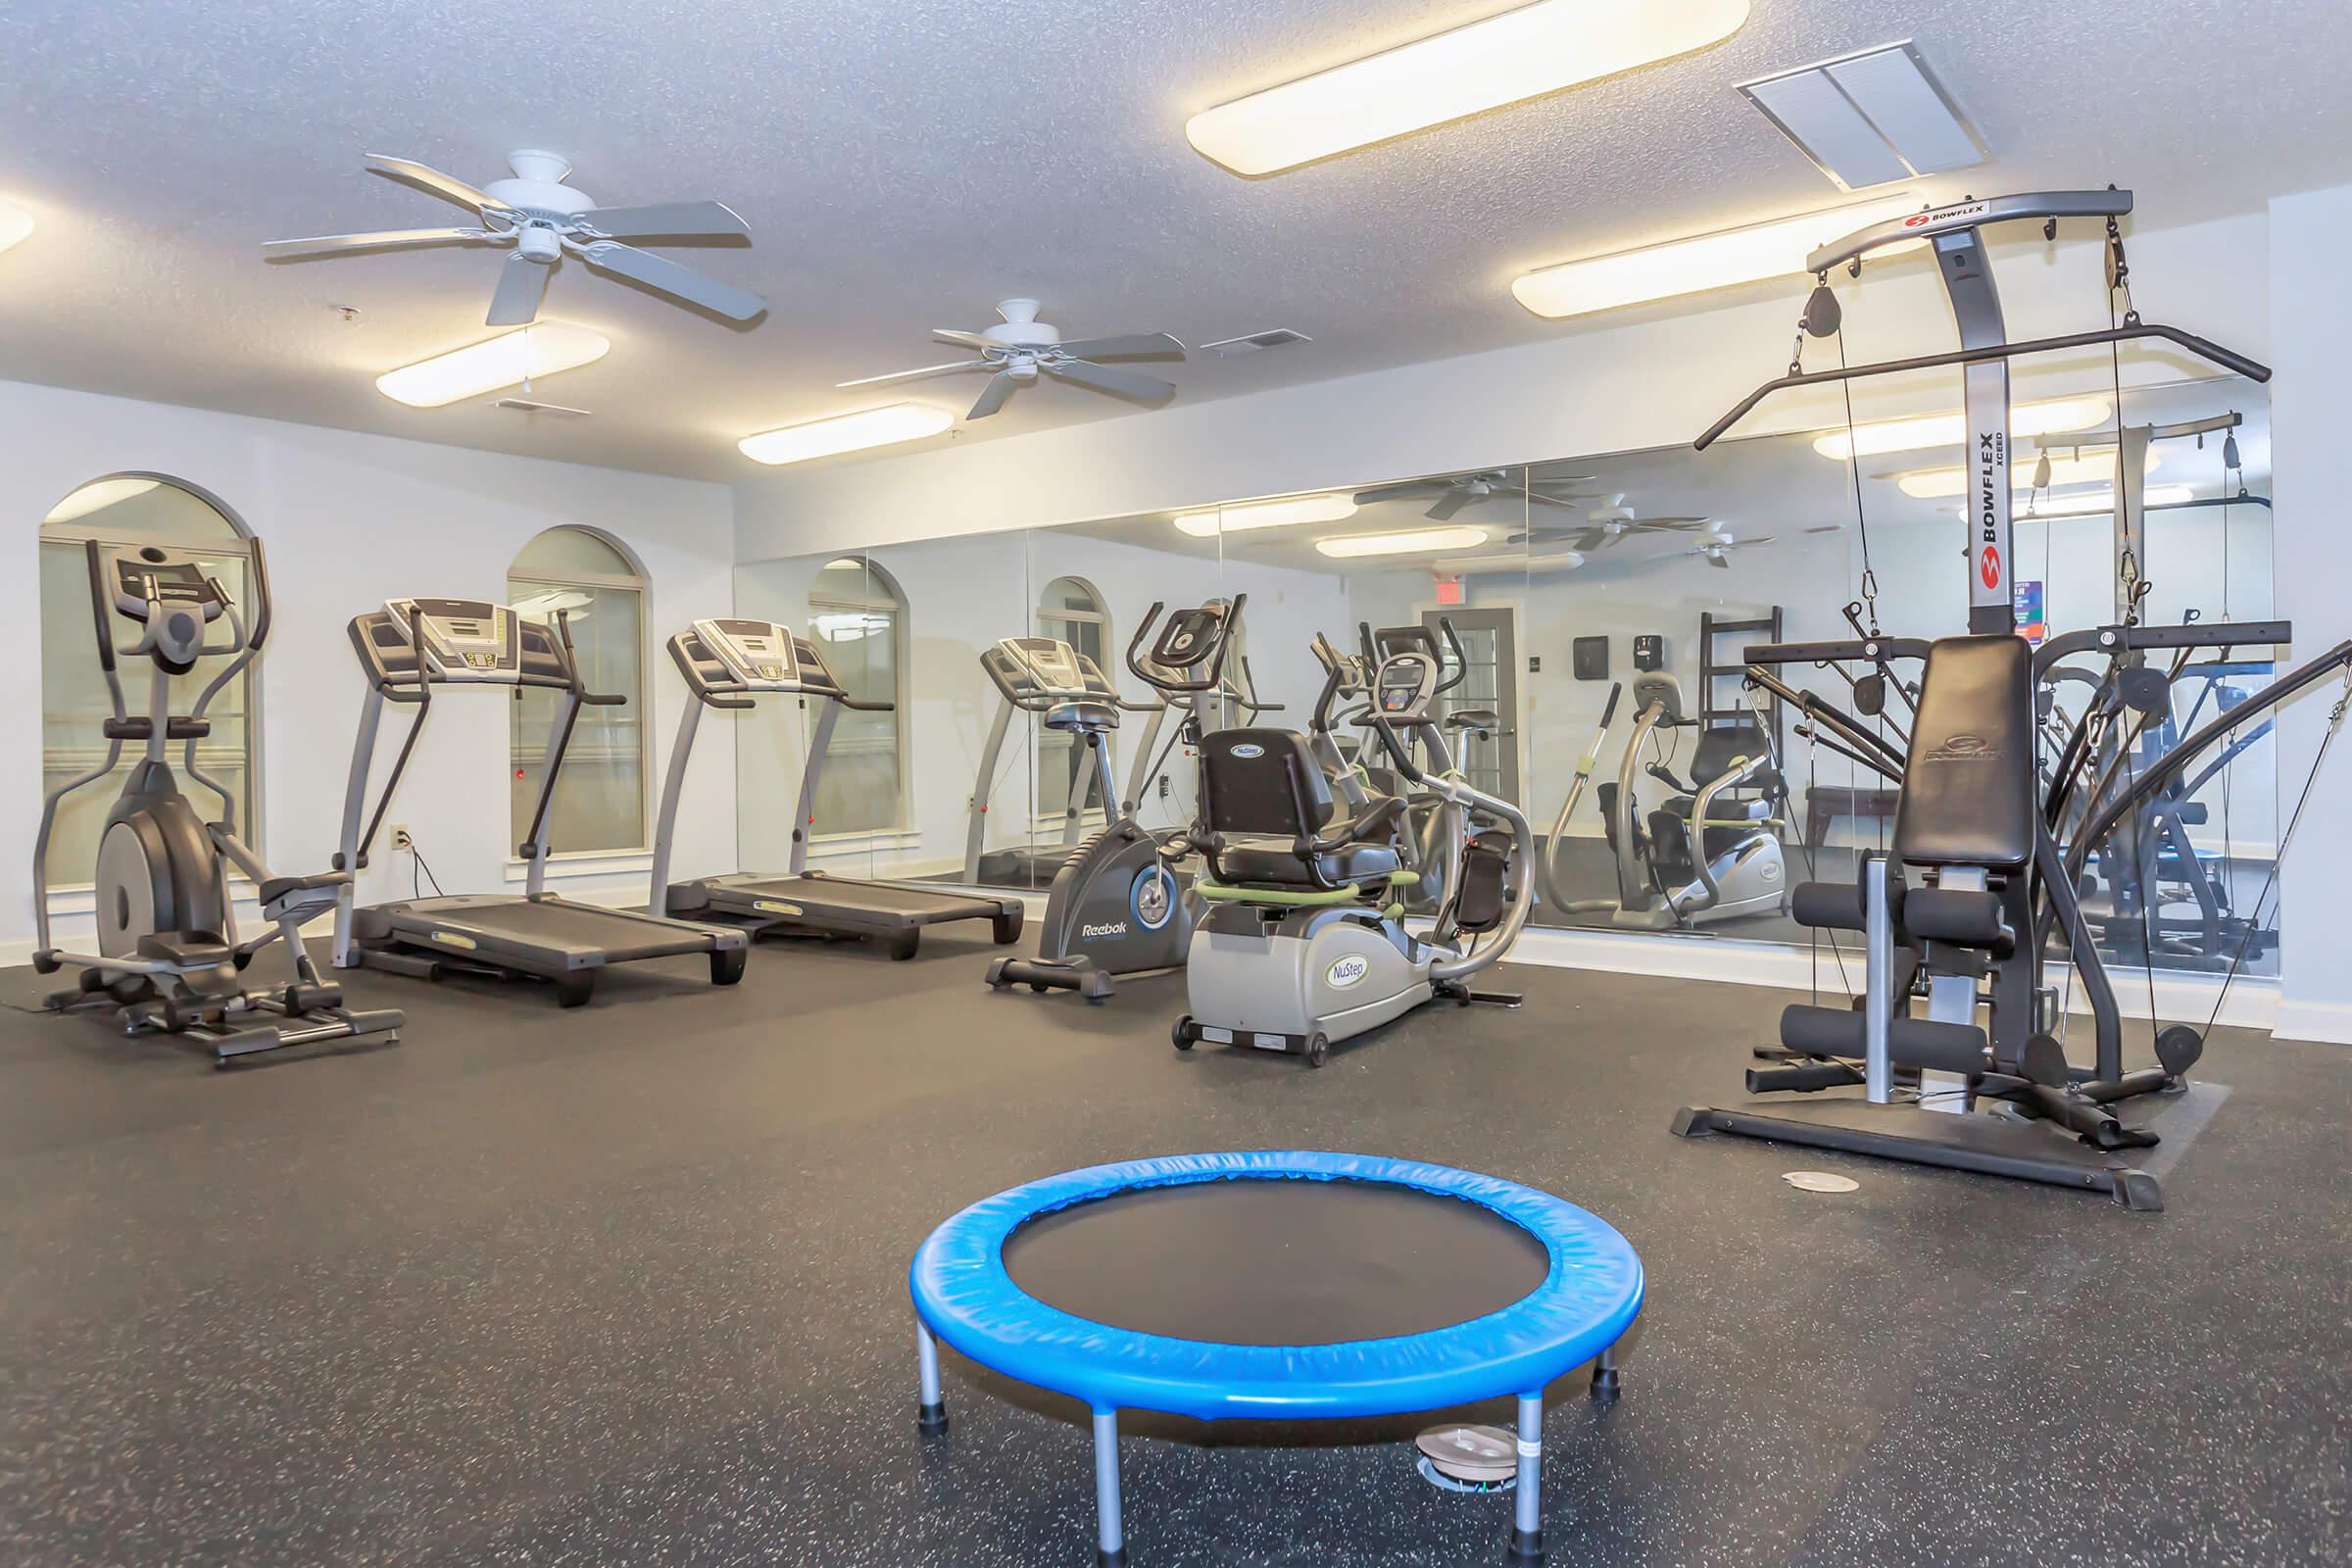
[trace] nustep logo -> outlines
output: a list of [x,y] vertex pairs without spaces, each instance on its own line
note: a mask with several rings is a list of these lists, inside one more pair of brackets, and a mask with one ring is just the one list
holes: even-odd
[[1369,972],[1369,959],[1360,955],[1348,955],[1333,962],[1326,971],[1326,984],[1334,989],[1346,989],[1362,981]]

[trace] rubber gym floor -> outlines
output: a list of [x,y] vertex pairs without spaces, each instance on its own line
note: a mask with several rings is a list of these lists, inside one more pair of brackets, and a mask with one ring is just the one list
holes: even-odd
[[[2346,1308],[2352,1192],[2342,1149],[2352,1052],[2224,1033],[2198,1073],[2231,1091],[2168,1179],[2168,1212],[2140,1216],[2068,1193],[1667,1132],[1678,1104],[1726,1099],[1785,994],[1512,965],[1524,1010],[1432,1008],[1336,1051],[1330,1066],[1166,1045],[1182,976],[1128,982],[1108,1006],[983,990],[984,944],[934,935],[910,964],[845,948],[764,945],[739,990],[709,989],[695,960],[613,972],[590,1009],[564,1013],[536,987],[356,977],[354,1000],[409,1009],[405,1044],[215,1073],[206,1057],[85,1020],[0,1013],[0,1560],[12,1564],[1091,1564],[1093,1488],[1082,1413],[949,1357],[950,1437],[918,1439],[905,1266],[926,1230],[966,1202],[1026,1179],[1098,1161],[1201,1149],[1317,1146],[1440,1160],[1547,1188],[1611,1219],[1645,1258],[1649,1304],[1624,1353],[1625,1401],[1600,1411],[1574,1376],[1554,1386],[1546,1428],[1547,1541],[1558,1564],[2334,1564],[2352,1554],[2352,1329]],[[1132,1560],[1143,1565],[1455,1565],[1500,1561],[1510,1499],[1439,1494],[1398,1445],[1427,1418],[1330,1427],[1197,1426],[1130,1414],[1123,1451]],[[1780,1173],[1828,1166],[1861,1180],[1846,1197],[1796,1193]],[[24,969],[0,974],[0,997],[24,1004],[42,985]]]

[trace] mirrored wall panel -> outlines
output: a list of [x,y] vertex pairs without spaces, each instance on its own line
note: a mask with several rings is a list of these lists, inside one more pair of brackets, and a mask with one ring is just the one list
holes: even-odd
[[[1780,692],[1747,678],[1750,648],[1886,634],[1929,639],[1966,629],[1965,497],[1956,387],[1924,378],[1872,396],[1865,418],[1717,443],[1589,455],[1045,528],[750,564],[739,569],[737,612],[798,627],[859,705],[834,724],[804,821],[793,810],[816,725],[799,704],[737,719],[745,865],[783,864],[804,832],[810,864],[845,874],[1043,892],[1081,840],[1123,817],[1166,838],[1195,820],[1199,734],[1248,724],[1301,732],[1339,790],[1406,800],[1407,907],[1434,911],[1448,859],[1432,795],[1413,778],[1449,772],[1527,815],[1536,854],[1516,874],[1533,891],[1537,925],[1724,940],[1813,943],[1787,908],[1796,882],[1852,879],[1860,854],[1888,844],[1897,797],[1883,763],[1904,747],[1909,672],[1805,660],[1775,666]],[[2211,380],[2137,387],[2087,361],[2023,375],[2016,408],[2017,633],[2035,642],[2113,621],[2249,620],[2271,612],[2268,408],[2260,387]],[[2266,967],[2275,950],[2277,802],[2267,726],[2251,725],[2109,843],[2085,849],[2082,883],[2110,957],[2125,968]],[[2105,731],[2102,789],[2271,679],[2268,648],[2162,667],[2165,701]],[[1431,724],[1398,738],[1374,725],[1366,672],[1399,648],[1427,648],[1443,666]],[[2109,676],[2096,658],[2061,661],[2043,684],[2040,718],[2051,762]],[[1172,617],[1206,607],[1225,629],[1216,660],[1174,670],[1155,660]],[[1832,745],[1800,709],[1814,699],[1859,711],[1886,751]],[[2140,494],[2136,529],[2117,519],[2118,477]]]

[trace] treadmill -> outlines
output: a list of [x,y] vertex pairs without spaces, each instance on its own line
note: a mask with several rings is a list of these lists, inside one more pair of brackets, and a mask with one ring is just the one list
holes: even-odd
[[1153,712],[1155,720],[1139,751],[1129,789],[1130,800],[1139,797],[1148,779],[1152,743],[1165,709],[1164,702],[1135,703],[1124,699],[1095,662],[1058,638],[1001,638],[981,655],[982,667],[1000,693],[1000,704],[982,754],[968,811],[967,842],[962,880],[967,884],[1044,889],[1080,846],[1084,814],[1090,804],[1111,818],[1117,814],[1115,804],[1103,798],[1098,770],[1082,770],[1073,783],[1073,798],[1065,808],[1062,839],[1055,844],[1023,843],[988,850],[985,845],[990,799],[1010,722],[1016,712],[1042,716],[1068,704],[1085,703],[1132,712]]
[[[548,820],[557,784],[580,708],[618,705],[624,698],[588,693],[579,672],[564,612],[558,612],[553,628],[526,619],[508,607],[480,600],[400,599],[350,622],[350,638],[370,684],[354,749],[335,870],[355,873],[368,865],[368,852],[425,723],[436,690],[444,688],[547,689],[564,694],[551,732],[545,773],[527,837],[516,852],[529,865],[524,895],[443,895],[359,907],[351,882],[343,884],[336,911],[332,961],[339,967],[365,966],[426,978],[467,973],[548,979],[566,1008],[587,1003],[601,971],[610,964],[699,954],[708,956],[712,984],[734,985],[745,970],[750,939],[742,932],[567,900],[545,891]],[[371,814],[365,799],[385,705],[412,705],[417,710]]]
[[[964,920],[987,920],[997,944],[1011,944],[1022,934],[1025,907],[1021,901],[899,882],[845,878],[806,868],[815,794],[835,725],[842,710],[889,711],[894,705],[854,700],[825,664],[814,643],[767,620],[703,619],[669,639],[668,650],[695,700],[686,708],[673,742],[654,845],[651,907],[658,913],[730,926],[749,933],[877,940],[899,960],[917,953],[923,927]],[[785,873],[739,873],[671,882],[668,876],[677,808],[700,720],[706,710],[747,710],[771,694],[815,699],[818,705],[795,808],[790,866]]]

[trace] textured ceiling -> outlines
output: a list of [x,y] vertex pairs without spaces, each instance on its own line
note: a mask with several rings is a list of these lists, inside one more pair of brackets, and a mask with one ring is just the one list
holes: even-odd
[[[1198,108],[1502,8],[1489,0],[1008,0],[801,1],[390,0],[367,6],[277,0],[17,0],[0,10],[0,195],[32,208],[42,227],[0,261],[0,376],[696,477],[735,480],[760,471],[732,448],[742,433],[881,400],[831,389],[836,379],[947,360],[927,328],[989,323],[996,298],[1034,293],[1067,333],[1168,329],[1190,343],[1283,324],[1317,341],[1241,361],[1200,357],[1167,372],[1190,400],[1490,348],[1578,329],[1532,318],[1506,293],[1516,270],[1842,199],[1731,89],[1747,76],[1907,36],[1917,39],[2000,157],[1936,190],[2118,181],[2137,188],[2143,227],[2249,210],[2274,193],[2352,180],[2342,0],[1758,0],[1746,28],[1716,49],[1260,181],[1240,180],[1191,152],[1181,124]],[[265,265],[266,237],[450,222],[459,210],[360,169],[365,151],[413,157],[478,183],[504,175],[503,152],[526,145],[565,152],[581,187],[610,205],[717,196],[750,220],[754,247],[671,253],[770,299],[767,318],[738,330],[566,264],[545,312],[609,333],[610,358],[542,384],[542,397],[595,410],[583,422],[470,406],[410,411],[373,391],[373,373],[478,337],[497,254],[462,247]],[[1133,410],[1084,389],[1044,385],[955,439],[980,439]],[[961,406],[979,382],[963,376],[905,393]]]

